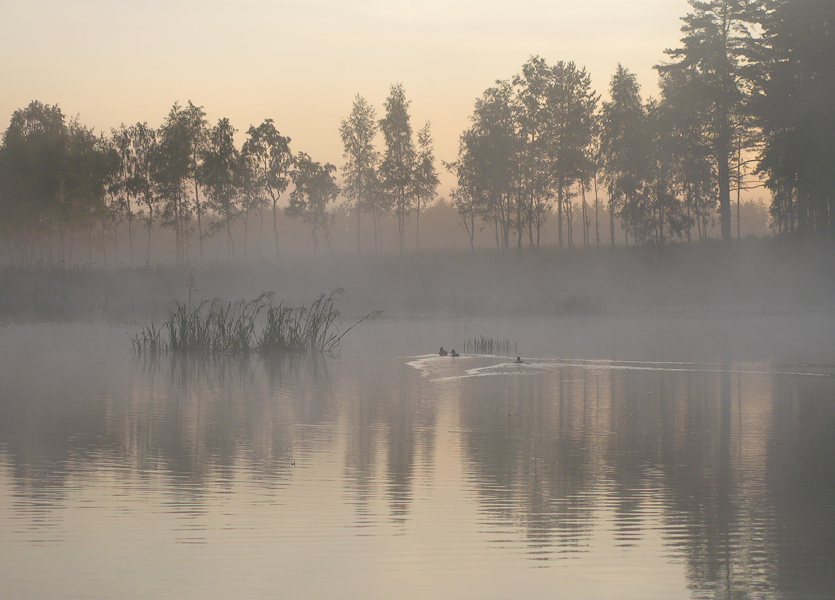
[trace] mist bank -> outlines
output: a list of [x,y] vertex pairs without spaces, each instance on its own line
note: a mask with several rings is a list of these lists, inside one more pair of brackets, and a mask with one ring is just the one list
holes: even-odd
[[388,318],[523,316],[527,315],[588,316],[646,314],[685,315],[782,314],[835,313],[835,245],[830,241],[750,240],[732,244],[673,245],[662,248],[569,249],[543,248],[536,252],[457,251],[453,250],[361,256],[344,255],[289,258],[279,261],[168,265],[133,268],[5,268],[0,271],[0,319],[8,321],[102,320],[131,322],[162,316],[177,302],[194,303],[219,297],[229,301],[249,300],[268,290],[296,306],[339,288],[345,289],[338,306],[347,317],[382,309]]
[[[276,261],[277,257],[295,260],[312,255],[344,255],[373,254],[375,245],[379,254],[399,254],[398,225],[396,215],[378,216],[376,225],[370,216],[362,220],[358,229],[356,216],[341,206],[331,211],[329,246],[320,240],[318,250],[309,229],[279,210],[276,214],[275,228],[280,242],[276,248],[271,214],[267,211],[240,219],[230,229],[233,242],[230,254],[225,233],[216,220],[206,217],[205,224],[213,234],[197,240],[194,234],[185,243],[185,263],[198,264],[202,253],[204,263]],[[80,231],[64,236],[63,242],[56,236],[34,236],[21,245],[11,236],[0,232],[0,267],[58,266],[63,267],[129,267],[176,263],[176,234],[170,228],[154,226],[149,230],[146,223],[135,222],[132,232],[125,223],[113,229]],[[424,208],[420,217],[420,236],[418,244],[416,215],[409,215],[405,224],[407,234],[404,244],[404,253],[436,249],[447,251],[470,251],[470,241],[454,205],[442,199]],[[739,213],[742,238],[773,236],[768,207],[764,201],[750,200],[741,203]],[[568,251],[589,247],[599,248],[612,246],[610,235],[613,223],[606,203],[600,201],[599,209],[589,223],[589,236],[585,245],[579,234],[573,244],[566,240]],[[483,223],[475,227],[472,240],[474,251],[500,249],[495,229]],[[558,245],[559,235],[558,220],[551,214],[541,227],[541,250]],[[626,231],[614,220],[614,246],[634,245],[634,238],[627,245]],[[718,222],[707,225],[707,241],[718,239],[720,235]],[[582,222],[582,209],[574,206],[571,218]],[[695,243],[699,238],[694,228],[690,237]],[[516,251],[514,243],[507,251]],[[523,246],[528,246],[523,235]]]

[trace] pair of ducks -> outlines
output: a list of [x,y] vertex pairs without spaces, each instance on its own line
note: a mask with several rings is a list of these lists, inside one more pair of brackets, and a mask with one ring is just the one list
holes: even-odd
[[[452,357],[456,357],[460,356],[454,349],[450,352],[448,352],[442,347],[440,347],[439,356],[446,356],[448,355]],[[518,356],[514,362],[517,364],[528,364],[522,360],[520,356]]]

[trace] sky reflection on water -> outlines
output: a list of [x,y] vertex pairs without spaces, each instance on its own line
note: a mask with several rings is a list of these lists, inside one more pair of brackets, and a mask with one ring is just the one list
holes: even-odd
[[826,368],[775,367],[767,363],[690,363],[686,365],[537,358],[522,366],[494,357],[348,356],[332,359],[135,358],[111,327],[24,326],[5,331],[0,382],[0,597],[223,598],[227,597],[340,598],[547,598],[826,598],[835,593],[835,412],[833,380]]

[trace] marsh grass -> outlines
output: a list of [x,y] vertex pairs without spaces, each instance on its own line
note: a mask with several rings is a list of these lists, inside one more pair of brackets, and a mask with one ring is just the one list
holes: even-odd
[[481,336],[480,337],[471,339],[464,342],[464,353],[471,354],[504,355],[507,356],[517,354],[517,343],[512,343],[508,340],[503,340]]
[[167,325],[157,328],[152,320],[149,325],[143,326],[141,331],[137,334],[131,337],[132,344],[134,352],[138,354],[144,352],[152,354],[160,352],[164,347],[164,343],[162,339],[162,329]]
[[332,353],[337,350],[344,335],[363,321],[380,317],[380,310],[369,313],[343,331],[339,331],[340,314],[335,301],[344,290],[338,289],[328,295],[323,294],[308,306],[293,307],[282,301],[275,305],[273,292],[264,293],[252,301],[227,302],[217,299],[202,302],[195,307],[179,303],[170,311],[168,320],[158,328],[152,322],[131,338],[134,353],[145,353],[260,354],[294,353],[299,354]]

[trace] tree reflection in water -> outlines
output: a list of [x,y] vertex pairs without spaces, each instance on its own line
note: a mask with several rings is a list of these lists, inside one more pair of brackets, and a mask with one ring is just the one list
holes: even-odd
[[[89,362],[14,364],[18,377],[3,376],[6,387],[0,398],[0,460],[8,469],[17,508],[27,513],[31,529],[47,528],[60,538],[60,510],[79,487],[96,485],[96,473],[107,470],[123,483],[126,495],[157,487],[169,495],[172,509],[199,515],[212,509],[206,490],[235,492],[242,472],[272,501],[280,501],[300,468],[320,482],[337,478],[359,534],[392,525],[402,536],[412,534],[427,514],[455,526],[442,501],[450,475],[461,472],[454,491],[478,510],[477,531],[490,546],[525,554],[535,565],[594,556],[603,561],[653,542],[661,545],[668,561],[683,564],[690,592],[695,598],[777,597],[824,597],[835,589],[835,507],[835,412],[832,378],[763,374],[767,367],[746,368],[731,364],[705,369],[618,369],[599,364],[556,364],[549,368],[434,380],[400,358],[242,357],[189,355],[168,357],[104,357],[94,369]],[[464,363],[438,363],[447,375]],[[35,367],[49,371],[51,377],[38,377]],[[315,503],[316,488],[305,497]]]

